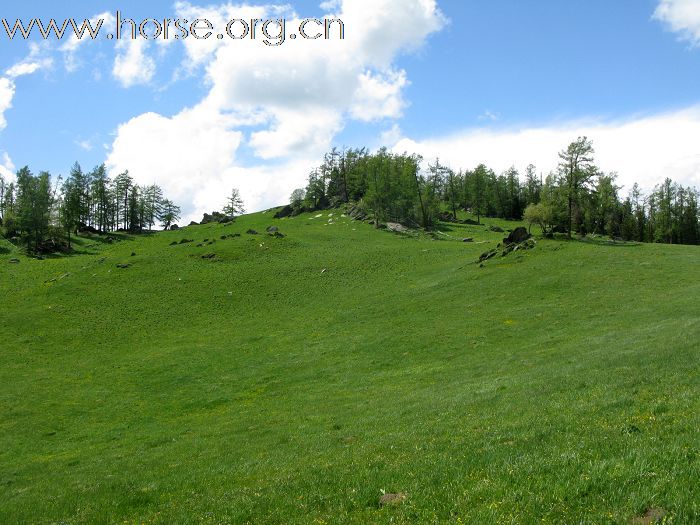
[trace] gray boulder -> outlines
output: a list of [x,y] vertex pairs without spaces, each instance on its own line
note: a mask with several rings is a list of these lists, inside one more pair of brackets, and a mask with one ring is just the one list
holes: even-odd
[[518,227],[510,233],[508,237],[504,239],[504,245],[519,244],[528,240],[531,236],[528,232],[526,228],[522,227]]

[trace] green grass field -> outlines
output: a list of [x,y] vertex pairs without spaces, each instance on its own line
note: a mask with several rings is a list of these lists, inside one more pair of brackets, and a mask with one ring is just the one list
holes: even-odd
[[[473,262],[504,236],[476,226],[445,226],[445,240],[391,234],[335,213],[331,225],[327,213],[273,221],[271,213],[246,216],[229,226],[205,225],[107,244],[81,238],[78,249],[85,254],[40,261],[19,256],[7,242],[0,247],[0,523],[127,524],[252,523],[317,524],[353,523],[598,524],[652,523],[641,519],[649,509],[663,509],[665,524],[700,523],[700,250],[696,247],[540,241],[534,250],[488,261],[483,269]],[[407,495],[398,505],[378,505],[383,492]],[[287,238],[264,235],[268,225],[277,225]],[[185,237],[195,242],[170,247]],[[263,233],[255,236],[244,233],[251,227]],[[197,247],[205,238],[216,243]],[[458,242],[469,235],[476,243]]]

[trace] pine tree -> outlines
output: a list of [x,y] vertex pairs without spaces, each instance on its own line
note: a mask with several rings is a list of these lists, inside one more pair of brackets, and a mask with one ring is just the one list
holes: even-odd
[[243,213],[244,213],[244,204],[238,189],[234,188],[231,191],[231,192],[226,201],[223,211],[225,215],[232,218]]

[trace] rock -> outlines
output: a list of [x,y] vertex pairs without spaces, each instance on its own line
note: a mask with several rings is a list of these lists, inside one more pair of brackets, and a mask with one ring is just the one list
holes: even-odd
[[224,224],[233,222],[234,218],[221,213],[221,212],[215,211],[210,214],[205,213],[202,219],[201,224],[220,223]]
[[202,259],[208,259],[208,260],[212,259],[216,257],[216,254],[212,253],[210,253],[208,254],[202,255]]
[[504,233],[505,231],[501,227],[494,225],[488,227],[488,229],[493,232],[500,233]]
[[170,226],[170,230],[172,231],[176,231],[180,229],[180,227],[176,224],[174,224]]
[[185,244],[194,242],[194,240],[188,239],[184,239],[184,238],[178,243],[181,244]]
[[380,507],[397,505],[403,503],[407,499],[407,495],[404,493],[387,493],[382,495],[379,501]]
[[472,238],[464,238],[462,241],[462,242],[467,243],[473,243],[474,241],[474,239]]
[[482,254],[479,259],[479,262],[482,263],[496,256],[498,252],[496,249],[492,249]]
[[634,518],[631,523],[634,525],[653,525],[658,523],[662,523],[662,521],[667,514],[665,510],[661,508],[650,508],[644,515]]
[[519,244],[527,240],[531,237],[526,228],[522,227],[518,227],[510,233],[508,237],[504,239],[504,245]]
[[274,218],[277,219],[285,218],[290,216],[294,213],[294,209],[291,205],[287,205],[281,208],[275,213]]
[[276,238],[285,238],[286,236],[280,232],[276,231],[276,232],[269,234],[272,236]]
[[84,225],[86,224],[81,224],[78,229],[80,233],[80,234],[85,235],[89,234],[96,235],[97,235],[101,232],[92,226]]
[[348,210],[347,215],[354,220],[363,221],[367,219],[367,213],[359,207],[354,205]]
[[195,246],[197,247],[203,247],[203,243],[200,243]]
[[134,252],[132,252],[131,255],[131,257],[135,257],[137,254]]
[[396,223],[388,222],[386,225],[386,229],[393,232],[398,233],[406,233],[410,230],[409,229],[402,225],[398,223]]
[[459,221],[454,217],[452,213],[446,211],[444,212],[443,212],[438,215],[438,219],[443,222],[454,223],[458,223]]
[[246,233],[250,235],[259,235],[259,234],[256,230],[252,229],[248,229]]
[[170,246],[174,246],[180,244],[176,241],[174,241],[170,243]]
[[117,264],[116,267],[121,269],[125,269],[131,267],[131,264],[127,263],[123,263],[121,264]]
[[20,262],[20,260],[15,258],[8,260],[9,264],[19,264]]
[[274,233],[279,231],[278,227],[274,226],[271,226],[266,229],[266,232],[270,233]]

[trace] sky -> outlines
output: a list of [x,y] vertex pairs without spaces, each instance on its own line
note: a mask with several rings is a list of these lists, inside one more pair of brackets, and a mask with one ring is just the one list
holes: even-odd
[[[183,221],[198,220],[204,212],[220,209],[233,186],[240,189],[249,212],[286,203],[293,188],[303,187],[309,171],[331,147],[381,147],[421,154],[428,160],[439,159],[454,169],[470,169],[483,162],[498,172],[534,164],[543,175],[556,168],[557,153],[582,134],[592,139],[599,168],[616,173],[624,195],[635,181],[648,190],[668,176],[680,183],[700,187],[700,0],[417,0],[351,0],[227,3],[210,1],[70,1],[26,0],[3,5],[0,15],[12,28],[17,18],[27,25],[32,18],[48,19],[104,20],[99,38],[52,37],[44,40],[35,28],[30,39],[9,38],[0,23],[0,174],[9,180],[22,165],[64,176],[76,160],[87,170],[104,162],[112,176],[127,169],[138,184],[158,183],[183,209]],[[214,25],[213,37],[174,39],[172,26],[168,39],[108,39],[118,10],[123,19],[206,19]],[[263,39],[216,39],[231,19],[286,19],[287,40],[277,46],[264,45]],[[346,38],[292,39],[302,18],[341,18]],[[239,37],[243,26],[239,22],[230,32]]]

